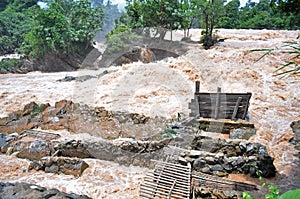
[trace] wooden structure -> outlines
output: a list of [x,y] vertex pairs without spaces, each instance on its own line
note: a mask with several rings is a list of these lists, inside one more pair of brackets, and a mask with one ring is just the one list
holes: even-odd
[[168,163],[170,162],[155,161],[156,165],[154,171],[147,174],[140,188],[140,195],[142,198],[155,199],[187,199],[191,198],[193,188],[206,187],[221,190],[225,190],[227,189],[239,191],[246,191],[257,190],[257,186],[244,183],[227,180],[217,177],[199,172],[191,174],[191,165],[185,166],[180,164]]
[[199,172],[197,173],[193,173],[192,178],[192,186],[195,187],[207,187],[214,188],[220,190],[226,190],[245,191],[250,191],[257,190],[257,187],[254,185],[249,184],[241,182],[232,181],[223,179],[219,177],[217,177],[203,173]]
[[214,118],[215,119],[228,119],[235,120],[240,119],[245,120],[248,111],[249,103],[252,93],[222,93],[220,88],[218,88],[216,93],[200,93],[200,82],[196,80],[195,86],[196,86],[195,90],[194,97],[189,105],[191,112],[190,116],[193,117]]
[[140,196],[145,198],[154,199],[190,199],[191,170],[191,166],[184,166],[179,164],[175,164],[167,162],[155,161],[156,164],[153,172],[147,174],[145,178],[143,183],[140,188]]

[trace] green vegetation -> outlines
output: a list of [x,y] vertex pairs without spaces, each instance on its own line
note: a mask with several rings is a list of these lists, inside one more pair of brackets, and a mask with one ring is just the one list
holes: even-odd
[[[0,4],[0,55],[17,52],[16,51],[29,55],[36,56],[41,56],[47,52],[54,54],[64,55],[85,49],[91,46],[95,33],[103,27],[110,30],[116,25],[114,20],[120,18],[117,24],[119,29],[125,27],[131,30],[134,30],[135,34],[149,36],[154,34],[159,39],[163,39],[167,31],[171,31],[171,38],[173,30],[184,29],[185,37],[189,38],[189,28],[201,28],[204,30],[199,37],[207,49],[216,42],[216,38],[213,32],[214,28],[234,28],[271,29],[300,29],[300,8],[299,1],[289,0],[261,0],[257,3],[248,1],[244,7],[240,7],[240,0],[233,0],[227,3],[223,0],[127,0],[127,5],[122,16],[116,5],[113,5],[110,0],[104,4],[103,0],[43,0],[48,5],[43,8],[39,7],[36,0],[3,0]],[[123,38],[116,38],[121,35],[119,31],[115,31],[117,36],[108,35],[108,43],[110,43],[114,46],[112,51],[122,49],[122,45]],[[125,37],[124,33],[120,36]]]
[[299,67],[300,61],[299,62],[300,56],[300,41],[299,35],[297,39],[299,39],[297,42],[286,42],[286,45],[283,46],[279,49],[256,49],[249,51],[251,52],[255,52],[259,51],[260,52],[264,52],[264,53],[257,61],[261,60],[262,59],[266,56],[271,53],[275,50],[278,50],[283,53],[290,55],[290,57],[288,61],[280,67],[274,71],[274,76],[279,76],[284,77],[282,76],[294,74],[299,75],[300,73],[300,65]]
[[107,46],[107,49],[108,53],[113,53],[123,51],[126,46],[127,45],[132,43],[132,42],[142,38],[142,37],[132,31],[132,29],[124,24],[118,24],[115,29],[114,29],[107,34],[106,38],[107,38],[106,42]]
[[165,129],[162,133],[162,138],[173,138],[176,134],[177,136],[177,132],[171,128],[169,128]]
[[14,59],[5,58],[1,60],[0,63],[0,69],[3,69],[5,71],[10,71],[19,61],[18,59],[12,58]]
[[[0,3],[0,55],[12,53],[16,51],[29,55],[38,57],[43,55],[46,51],[53,54],[62,54],[66,55],[75,51],[80,51],[91,46],[96,31],[101,29],[104,20],[103,5],[92,7],[90,0],[80,0],[76,1],[70,0],[50,0],[44,1],[48,4],[43,8],[39,7],[36,0],[8,0]],[[109,10],[117,9],[116,7],[110,6]]]
[[101,28],[103,17],[103,10],[99,7],[92,8],[89,0],[81,0],[77,1],[67,0],[61,1],[56,0],[49,2],[49,8],[43,9],[37,6],[32,6],[28,11],[29,14],[33,21],[30,26],[30,31],[25,36],[23,46],[24,53],[33,56],[42,56],[47,52],[51,52],[55,54],[61,54],[65,55],[88,48],[92,44],[91,42],[95,35],[95,31]]
[[[256,173],[258,177],[259,175],[259,179],[261,183],[261,187],[264,189],[265,193],[265,198],[268,199],[298,199],[300,195],[300,189],[292,190],[289,191],[284,193],[285,194],[279,195],[280,191],[276,186],[272,185],[268,182],[263,179],[259,170],[258,169]],[[242,197],[242,199],[254,199],[254,197],[250,194],[247,192],[243,192]]]
[[45,105],[43,104],[42,104],[35,106],[35,107],[32,113],[31,112],[31,116],[32,118],[38,115],[39,114],[45,109]]
[[300,5],[295,5],[295,1],[291,0],[284,1],[280,0],[276,1],[272,0],[262,0],[258,3],[248,1],[244,7],[240,7],[240,0],[234,0],[227,3],[223,0],[127,0],[126,12],[121,17],[119,23],[123,24],[134,30],[138,29],[140,33],[150,37],[150,30],[157,33],[160,39],[164,38],[167,31],[171,31],[171,40],[172,38],[172,30],[182,29],[185,33],[185,37],[189,37],[189,28],[201,28],[204,30],[200,39],[206,50],[216,43],[217,38],[213,30],[216,28],[221,28],[250,29],[300,29],[300,13],[299,9]]

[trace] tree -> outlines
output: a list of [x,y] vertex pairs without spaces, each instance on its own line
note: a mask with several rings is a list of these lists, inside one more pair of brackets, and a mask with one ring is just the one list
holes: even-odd
[[29,33],[25,35],[25,41],[23,47],[24,52],[34,56],[43,56],[47,51],[57,54],[62,54],[64,55],[78,51],[83,48],[86,49],[91,45],[92,40],[95,35],[95,31],[101,28],[103,17],[102,9],[99,7],[92,8],[89,0],[80,0],[76,1],[68,0],[55,0],[53,1],[49,1],[49,7],[46,9],[42,9],[37,6],[31,8],[30,16],[32,17],[34,21],[31,25],[31,29]]
[[0,12],[0,53],[1,55],[5,54],[14,53],[21,45],[24,39],[23,36],[25,34],[29,31],[29,25],[32,21],[26,14],[27,11],[33,3],[32,4],[32,0],[30,4],[28,3],[31,1],[27,1],[28,4],[22,4],[22,3],[18,1],[20,3],[17,7],[15,1],[10,1],[6,6],[5,10]]
[[224,6],[225,10],[224,16],[222,16],[219,23],[218,24],[219,27],[226,28],[230,29],[239,27],[240,15],[239,9],[240,5],[240,1],[238,0],[233,0],[229,2]]
[[5,10],[7,5],[8,5],[8,1],[6,0],[1,0],[0,3],[0,11],[1,11]]
[[216,43],[216,38],[214,38],[213,33],[214,28],[220,19],[224,14],[224,1],[222,0],[200,0],[198,1],[196,0],[196,8],[198,8],[201,14],[201,21],[205,29],[203,33],[203,39],[202,37],[203,46],[207,49],[208,49]]
[[188,10],[189,5],[187,0],[180,0],[182,1],[174,0],[127,0],[127,6],[125,7],[126,11],[127,11],[125,15],[121,17],[121,22],[125,23],[134,29],[137,28],[143,29],[156,28],[160,36],[160,40],[164,38],[167,30],[187,29],[189,26],[189,8]]

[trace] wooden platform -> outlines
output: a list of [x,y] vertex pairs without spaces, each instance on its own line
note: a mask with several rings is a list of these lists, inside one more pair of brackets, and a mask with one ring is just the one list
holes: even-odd
[[145,178],[143,183],[140,188],[140,195],[142,198],[157,199],[190,199],[191,170],[191,166],[184,166],[179,164],[175,164],[167,162],[155,161],[155,168],[153,172],[147,174]]
[[202,118],[197,120],[199,123],[199,129],[204,131],[211,132],[216,132],[220,133],[229,134],[232,130],[240,128],[244,128],[244,129],[248,128],[250,129],[254,129],[255,127],[253,123],[250,123],[244,120],[236,121],[234,121],[226,119],[217,120],[209,118]]

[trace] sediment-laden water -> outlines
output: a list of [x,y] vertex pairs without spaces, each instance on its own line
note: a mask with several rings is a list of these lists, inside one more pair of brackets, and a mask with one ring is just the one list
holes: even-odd
[[[252,92],[252,97],[250,102],[249,115],[257,130],[257,134],[252,140],[266,145],[270,154],[275,158],[275,165],[280,175],[272,181],[280,185],[283,189],[300,188],[299,158],[294,156],[296,152],[293,145],[288,142],[293,134],[289,125],[292,121],[300,119],[300,76],[292,75],[282,78],[273,76],[275,70],[291,57],[282,51],[286,41],[295,41],[300,31],[236,30],[219,30],[218,35],[225,40],[209,50],[205,50],[199,45],[193,45],[186,54],[178,58],[170,58],[154,63],[144,64],[140,62],[121,66],[95,70],[84,70],[73,72],[47,73],[34,72],[26,74],[9,74],[1,75],[0,82],[0,116],[3,117],[15,110],[22,109],[24,105],[32,101],[53,104],[57,101],[65,99],[94,106],[103,106],[110,110],[115,110],[135,112],[151,116],[176,117],[177,113],[189,114],[188,103],[193,96],[195,79],[201,81],[201,91],[215,92],[217,87],[221,87],[223,92]],[[139,167],[126,167],[103,161],[90,159],[86,160],[90,166],[78,180],[71,176],[48,174],[41,172],[23,172],[27,165],[27,161],[1,155],[1,174],[0,181],[25,181],[64,191],[87,195],[94,198],[137,198],[139,185],[147,170]],[[78,81],[62,82],[56,81],[67,76],[84,76],[89,75],[93,77]],[[250,49],[271,48],[275,50],[257,62],[264,52],[249,52]],[[192,39],[197,40],[200,35],[200,30],[191,30]],[[182,37],[182,32],[174,32],[173,37],[178,38]]]

